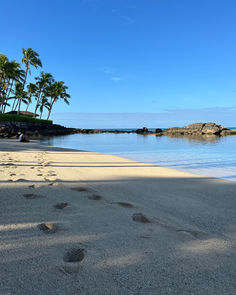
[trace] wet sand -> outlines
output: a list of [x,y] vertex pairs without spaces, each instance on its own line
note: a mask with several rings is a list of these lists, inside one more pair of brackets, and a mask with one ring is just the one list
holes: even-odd
[[102,154],[70,150],[40,145],[36,142],[22,143],[12,140],[0,140],[0,147],[0,222],[0,294],[43,294],[96,294],[100,295],[163,294],[235,294],[236,286],[235,276],[236,268],[235,242],[236,238],[236,183],[219,179],[203,177],[175,170],[132,161],[128,159]]

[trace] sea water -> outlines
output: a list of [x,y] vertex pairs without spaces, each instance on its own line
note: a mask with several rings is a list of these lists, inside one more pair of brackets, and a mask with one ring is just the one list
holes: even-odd
[[96,152],[120,156],[142,162],[151,163],[155,165],[169,167],[201,175],[226,179],[236,181],[236,136],[224,136],[220,137],[216,136],[183,137],[175,137],[148,135],[139,135],[135,133],[122,133],[118,134],[110,133],[102,133],[100,134],[78,134],[56,137],[52,137],[48,139],[44,139],[42,143],[59,147]]

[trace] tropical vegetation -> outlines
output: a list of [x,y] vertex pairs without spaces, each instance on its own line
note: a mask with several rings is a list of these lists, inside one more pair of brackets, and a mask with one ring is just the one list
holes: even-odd
[[0,114],[0,122],[22,122],[39,123],[44,123],[48,125],[53,123],[52,120],[37,119],[32,117],[21,115],[20,116],[16,114]]
[[[68,88],[63,81],[56,81],[53,76],[49,73],[41,71],[39,75],[33,79],[35,80],[30,79],[32,66],[36,69],[42,68],[42,63],[37,52],[36,52],[31,48],[26,49],[22,48],[22,55],[23,53],[21,64],[14,60],[10,61],[5,54],[0,54],[0,114],[6,114],[7,111],[15,111],[19,117],[22,111],[28,111],[29,107],[31,109],[34,117],[39,116],[41,120],[43,113],[46,113],[46,120],[49,120],[53,107],[57,101],[61,100],[68,104],[70,96],[67,92]],[[28,79],[31,81],[27,83]],[[39,115],[36,113],[39,112]]]

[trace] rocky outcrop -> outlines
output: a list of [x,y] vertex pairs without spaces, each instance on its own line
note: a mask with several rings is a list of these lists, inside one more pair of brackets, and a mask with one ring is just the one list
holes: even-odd
[[227,129],[228,130],[223,130],[221,133],[222,136],[231,135],[236,135],[236,130],[235,129],[231,130]]
[[138,134],[148,134],[149,132],[147,127],[143,127],[142,129],[137,129],[136,132]]
[[0,122],[0,137],[5,138],[17,138],[21,132],[25,132],[29,137],[33,138],[37,138],[43,136],[68,135],[74,133],[74,129],[72,128],[67,128],[63,126],[54,124],[33,123],[25,122]]
[[203,134],[210,135],[222,135],[220,134],[224,131],[226,131],[230,130],[220,125],[218,125],[214,123],[195,123],[183,127],[179,127],[169,128],[163,131],[163,134],[166,135],[171,135],[175,134],[184,135],[205,135]]

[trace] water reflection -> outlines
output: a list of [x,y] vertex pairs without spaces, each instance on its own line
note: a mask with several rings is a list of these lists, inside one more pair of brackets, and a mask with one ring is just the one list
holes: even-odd
[[74,149],[111,154],[143,162],[150,163],[157,165],[171,167],[203,175],[229,179],[236,181],[236,148],[236,136],[211,136],[207,135],[181,136],[162,136],[148,135],[146,136],[134,134],[76,134],[67,136],[53,137],[43,141],[43,143],[55,146]]
[[170,135],[165,135],[171,138],[177,138],[185,140],[191,143],[191,142],[196,143],[214,143],[219,142],[222,138],[221,136],[213,135],[206,135],[208,134],[200,135],[199,134],[193,135],[172,135],[168,134]]

